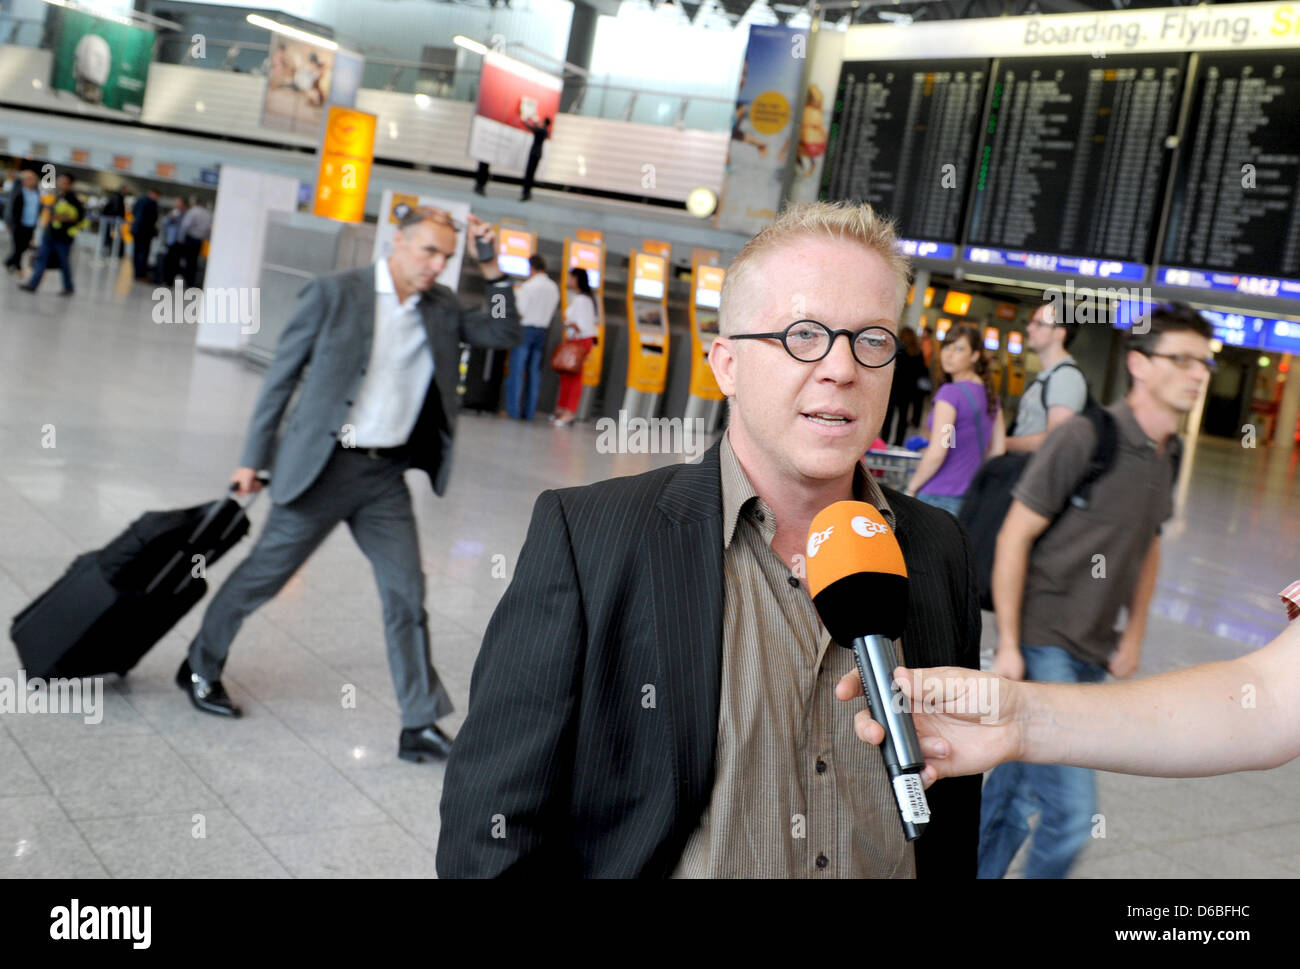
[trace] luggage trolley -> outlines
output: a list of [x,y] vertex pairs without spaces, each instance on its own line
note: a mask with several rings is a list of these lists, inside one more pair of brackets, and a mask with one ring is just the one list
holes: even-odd
[[888,448],[867,451],[862,461],[864,467],[884,485],[897,490],[903,490],[920,461],[922,453],[899,448]]

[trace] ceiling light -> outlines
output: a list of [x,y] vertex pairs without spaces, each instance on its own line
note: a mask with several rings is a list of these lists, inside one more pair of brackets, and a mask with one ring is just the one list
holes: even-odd
[[713,213],[717,204],[717,196],[713,191],[705,187],[699,187],[694,189],[689,193],[686,205],[689,212],[699,218],[705,218]]
[[484,55],[488,53],[488,49],[485,45],[461,35],[457,35],[453,37],[453,41],[456,45],[480,55]]
[[335,52],[340,46],[334,41],[321,36],[286,25],[257,14],[250,14],[245,18],[250,24],[324,48]]

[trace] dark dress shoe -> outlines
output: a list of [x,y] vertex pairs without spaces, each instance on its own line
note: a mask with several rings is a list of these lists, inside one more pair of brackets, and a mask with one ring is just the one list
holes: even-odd
[[416,762],[422,762],[426,756],[433,759],[445,759],[451,752],[453,741],[435,725],[431,724],[421,728],[404,728],[400,734],[398,755],[400,759]]
[[176,676],[176,684],[186,692],[193,705],[202,712],[229,717],[240,717],[241,710],[233,704],[219,680],[207,680],[193,673],[187,658],[182,664]]

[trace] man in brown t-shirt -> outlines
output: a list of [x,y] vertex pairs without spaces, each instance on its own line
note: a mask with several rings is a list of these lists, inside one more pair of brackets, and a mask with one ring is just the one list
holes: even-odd
[[[1193,408],[1213,367],[1209,324],[1186,305],[1155,307],[1147,332],[1130,334],[1126,359],[1132,385],[1127,397],[1107,408],[1116,436],[1113,461],[1082,497],[1080,490],[1100,441],[1096,423],[1082,414],[1051,432],[1014,489],[1012,506],[999,534],[993,574],[993,595],[999,634],[994,671],[1010,678],[1054,682],[1099,682],[1108,672],[1121,679],[1137,671],[1147,614],[1159,568],[1159,528],[1171,514],[1178,421]],[[1029,878],[1064,877],[1088,839],[1097,804],[1093,772],[1077,767],[1007,763],[991,772],[983,789],[979,877],[1001,878],[1028,834],[1029,817],[1041,810],[1025,872]],[[1116,627],[1125,608],[1128,614],[1121,633]]]

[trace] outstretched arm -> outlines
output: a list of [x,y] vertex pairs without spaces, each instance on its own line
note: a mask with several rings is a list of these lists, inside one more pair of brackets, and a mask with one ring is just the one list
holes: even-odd
[[[1129,683],[1106,685],[1079,685],[1020,682],[959,668],[895,671],[900,687],[913,701],[914,720],[927,761],[925,780],[984,771],[1007,760],[1062,764],[1148,776],[1193,777],[1276,767],[1300,756],[1300,705],[1293,700],[1300,688],[1300,623],[1293,623],[1266,647],[1234,660],[1206,664]],[[877,744],[884,732],[864,711],[854,721],[860,738]],[[855,673],[845,677],[837,687],[837,697],[848,700],[862,692]]]

